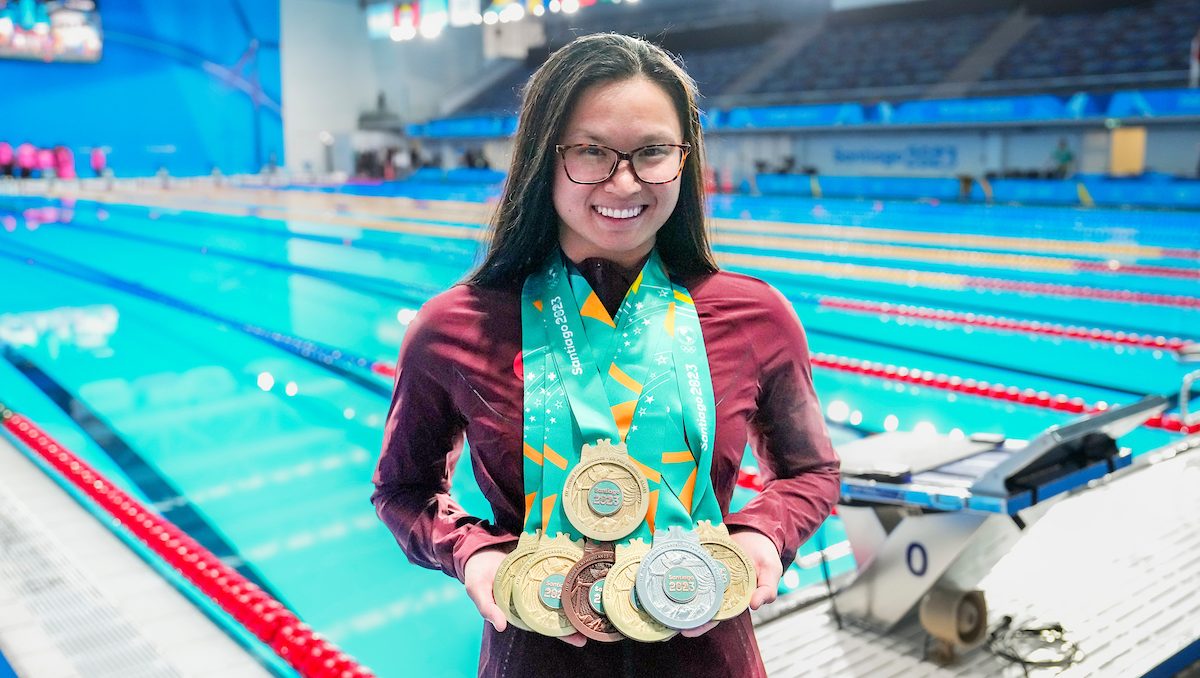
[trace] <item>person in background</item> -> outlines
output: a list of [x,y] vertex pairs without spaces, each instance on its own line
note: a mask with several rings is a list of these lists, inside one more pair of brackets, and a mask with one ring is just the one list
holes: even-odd
[[97,146],[92,148],[90,155],[90,165],[96,177],[103,176],[107,167],[107,160],[105,151],[103,147]]
[[37,169],[41,178],[49,179],[55,176],[56,163],[54,150],[50,148],[42,148],[37,150]]
[[16,152],[16,164],[20,178],[31,178],[38,164],[37,149],[32,143],[24,142],[17,147]]
[[74,154],[68,146],[64,145],[59,145],[54,148],[55,160],[55,171],[59,179],[74,179],[78,177],[75,168]]
[[9,142],[5,141],[0,141],[0,177],[12,177],[14,173],[14,164],[15,160],[13,148]]
[[[720,395],[720,404],[704,407],[715,414],[711,467],[706,480],[732,537],[753,563],[751,609],[776,599],[782,573],[829,514],[840,490],[839,465],[813,388],[806,336],[790,303],[769,284],[748,276],[719,270],[709,244],[703,192],[704,151],[695,83],[668,53],[646,41],[614,33],[583,36],[552,54],[526,87],[507,182],[491,224],[492,236],[484,262],[465,281],[428,301],[409,326],[402,345],[372,502],[411,562],[458,578],[484,620],[479,676],[722,676],[760,678],[766,675],[748,610],[721,623],[710,622],[661,643],[592,642],[579,633],[555,639],[512,626],[492,595],[496,572],[522,531],[524,510],[523,431],[538,419],[523,398],[523,379],[536,379],[537,366],[514,367],[515,360],[546,350],[546,335],[522,332],[537,304],[522,304],[523,285],[550,276],[588,287],[599,305],[589,312],[627,323],[634,306],[618,312],[627,294],[646,294],[642,279],[665,275],[688,292],[675,295],[692,305],[702,334],[705,365],[693,388]],[[475,477],[496,523],[469,515],[451,493],[451,478],[467,441]],[[769,481],[755,499],[734,514],[727,511],[748,442]],[[609,410],[608,402],[572,401],[554,424],[554,435],[567,434],[592,406]],[[681,428],[686,415],[669,408],[664,416]],[[664,377],[679,385],[684,372],[671,367]],[[696,433],[684,445],[701,446]],[[637,442],[647,450],[662,441]]]
[[1060,138],[1058,144],[1052,152],[1050,157],[1052,168],[1052,178],[1059,179],[1064,179],[1071,175],[1075,158],[1074,154],[1065,138]]

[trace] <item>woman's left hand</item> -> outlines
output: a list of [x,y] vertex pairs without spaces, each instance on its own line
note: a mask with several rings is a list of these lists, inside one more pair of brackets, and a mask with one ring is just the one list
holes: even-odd
[[[780,555],[773,542],[763,534],[752,530],[743,530],[731,534],[732,539],[744,550],[754,564],[757,577],[757,587],[751,597],[750,608],[756,610],[764,604],[772,602],[777,598],[779,584],[782,574],[782,564]],[[696,637],[704,634],[716,626],[720,622],[712,621],[694,629],[682,631],[681,635],[688,637]]]
[[747,529],[733,533],[730,537],[742,547],[753,563],[757,574],[757,587],[753,593],[749,605],[750,609],[757,610],[763,605],[775,601],[778,595],[778,590],[783,571],[781,556],[773,541],[760,532]]

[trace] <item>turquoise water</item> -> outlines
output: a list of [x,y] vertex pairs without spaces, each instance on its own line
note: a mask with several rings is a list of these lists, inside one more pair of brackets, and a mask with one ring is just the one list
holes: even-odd
[[[409,565],[367,502],[388,399],[389,381],[340,360],[347,356],[392,363],[411,315],[425,299],[461,278],[478,256],[471,228],[459,239],[328,225],[319,214],[289,213],[286,219],[79,202],[70,207],[35,199],[0,198],[0,279],[6,282],[0,310],[0,400],[28,416],[118,482],[168,513],[186,505],[227,551],[314,627],[382,675],[473,675],[482,625],[456,580]],[[864,277],[780,271],[765,262],[742,270],[771,281],[791,299],[808,332],[811,350],[1113,403],[1175,389],[1186,369],[1167,351],[843,311],[819,305],[823,297],[850,297],[1193,339],[1200,335],[1200,308],[927,285],[921,277],[885,282]],[[1153,246],[1171,250],[1122,261],[1177,270],[1178,276],[970,265],[961,255],[967,245],[924,245],[935,260],[825,253],[805,237],[783,252],[731,246],[725,252],[909,271],[950,272],[969,277],[1200,297],[1194,214],[1144,211],[1086,210],[722,197],[714,201],[715,216],[878,228],[873,244],[905,244],[908,233],[992,234],[1068,242]],[[890,428],[1003,432],[1026,438],[1070,415],[816,368],[814,378],[822,403],[851,419],[833,430],[839,441]],[[491,515],[468,473],[459,473],[452,492],[470,511]],[[1121,440],[1138,453],[1167,443],[1177,436],[1143,427]],[[315,343],[308,354],[254,332],[275,332]],[[791,572],[785,589],[820,582],[818,569]],[[828,545],[844,539],[835,520],[822,535]],[[1083,253],[1046,255],[1077,261],[1106,261]],[[835,573],[853,566],[843,557],[830,564]],[[735,506],[753,495],[739,488]],[[429,203],[429,221],[437,222],[436,203]],[[414,222],[393,219],[396,230]],[[800,552],[813,553],[818,538]]]

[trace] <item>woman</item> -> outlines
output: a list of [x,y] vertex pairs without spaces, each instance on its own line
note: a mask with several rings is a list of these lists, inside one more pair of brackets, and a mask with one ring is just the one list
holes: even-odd
[[[758,585],[749,604],[754,609],[774,599],[782,571],[828,514],[839,490],[838,466],[813,391],[805,336],[787,300],[763,282],[718,270],[706,238],[703,199],[703,144],[693,82],[664,51],[639,39],[605,33],[580,38],[553,54],[532,78],[525,93],[508,180],[492,225],[493,237],[485,260],[466,282],[430,300],[411,324],[402,348],[395,391],[375,481],[374,505],[411,561],[458,577],[486,621],[479,668],[480,676],[583,675],[765,676],[748,612],[719,624],[706,624],[661,643],[593,642],[576,633],[558,640],[513,628],[493,598],[492,579],[523,526],[522,427],[524,422],[521,301],[523,283],[560,251],[566,266],[582,274],[612,317],[654,249],[670,274],[694,298],[715,395],[715,440],[711,468],[712,487],[722,513],[727,512],[746,444],[751,442],[766,482],[764,490],[739,512],[725,516],[725,524],[754,564]],[[474,474],[495,515],[495,524],[467,515],[448,495],[449,477],[466,438],[470,443]]]

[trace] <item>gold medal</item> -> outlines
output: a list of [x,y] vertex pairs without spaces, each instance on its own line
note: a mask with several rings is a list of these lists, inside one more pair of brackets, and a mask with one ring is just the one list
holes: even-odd
[[535,552],[540,535],[540,531],[532,534],[525,533],[521,534],[516,548],[506,556],[498,568],[493,583],[493,595],[496,603],[504,613],[509,623],[523,630],[530,631],[529,626],[522,621],[513,606],[513,598],[512,593],[517,574],[529,556]]
[[730,536],[727,527],[723,524],[714,525],[708,521],[699,521],[696,526],[700,542],[708,551],[722,570],[723,578],[726,583],[724,596],[720,607],[713,619],[719,621],[728,620],[739,615],[748,607],[750,599],[757,586],[757,577],[753,563],[745,552]]
[[563,510],[573,526],[584,535],[598,541],[617,541],[630,534],[642,523],[649,507],[649,491],[645,476],[629,457],[624,443],[613,444],[610,439],[601,439],[594,445],[584,445],[581,451],[581,459],[568,476],[563,487]]
[[616,628],[631,639],[644,642],[658,642],[668,640],[679,632],[661,624],[642,609],[635,593],[637,571],[643,558],[650,550],[650,546],[640,539],[634,539],[627,545],[618,545],[616,549],[616,562],[608,572],[602,596],[605,613]]
[[562,604],[563,586],[566,576],[583,554],[582,542],[573,541],[565,535],[560,534],[554,538],[540,542],[536,551],[530,554],[516,574],[512,592],[513,606],[518,615],[532,631],[548,636],[559,637],[574,633],[575,629],[565,615]]

